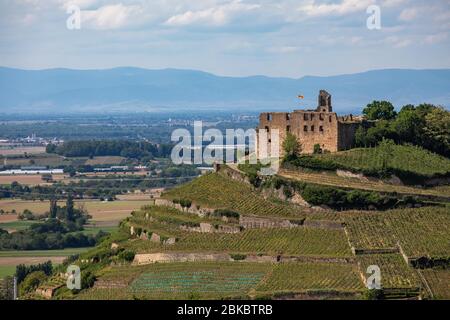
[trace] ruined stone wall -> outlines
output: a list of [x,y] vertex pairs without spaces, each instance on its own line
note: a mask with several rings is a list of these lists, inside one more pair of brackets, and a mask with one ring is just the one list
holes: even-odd
[[280,134],[280,155],[283,155],[282,144],[288,131],[294,134],[298,139],[302,147],[302,153],[312,153],[314,149],[314,145],[319,144],[323,150],[334,152],[338,151],[338,119],[336,113],[330,112],[322,112],[298,110],[291,113],[278,112],[272,113],[262,113],[260,116],[260,121],[258,129],[263,130],[268,130],[269,134],[268,138],[270,139],[270,130],[278,129]]
[[355,139],[355,135],[357,128],[362,124],[359,122],[340,122],[339,120],[338,125],[338,150],[347,150],[353,147],[354,145]]

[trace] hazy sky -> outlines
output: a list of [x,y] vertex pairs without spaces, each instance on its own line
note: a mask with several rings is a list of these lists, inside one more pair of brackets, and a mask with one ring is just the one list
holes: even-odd
[[[0,0],[0,65],[31,69],[60,67],[86,69],[131,66],[150,68],[177,68],[202,70],[221,75],[261,75],[299,77],[306,75],[330,75],[384,68],[450,68],[450,0],[248,0],[122,0],[114,1],[92,0]],[[381,10],[381,30],[368,30],[366,21],[370,14],[365,11],[371,4],[377,4]],[[70,15],[66,11],[72,4],[81,8],[81,30],[68,30],[66,23]]]

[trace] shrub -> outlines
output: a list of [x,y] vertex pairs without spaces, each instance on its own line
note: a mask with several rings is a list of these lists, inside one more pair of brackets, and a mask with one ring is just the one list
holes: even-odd
[[230,256],[233,260],[237,261],[244,260],[246,259],[247,255],[243,254],[230,254]]
[[225,217],[239,219],[240,215],[239,213],[231,210],[225,209],[216,209],[213,214],[213,216],[223,217],[224,215]]
[[135,256],[135,252],[129,250],[125,250],[125,251],[120,252],[118,256],[121,260],[129,262],[133,261]]
[[42,271],[34,271],[26,276],[20,286],[20,290],[21,294],[27,293],[33,291],[43,282],[47,279],[47,275]]

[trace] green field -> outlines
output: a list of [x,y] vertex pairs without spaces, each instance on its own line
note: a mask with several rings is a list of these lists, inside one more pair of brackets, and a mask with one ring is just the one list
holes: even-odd
[[242,214],[266,216],[295,216],[299,217],[304,215],[301,209],[285,204],[267,200],[265,199],[255,191],[246,183],[233,180],[218,173],[210,173],[194,180],[188,183],[175,188],[164,193],[163,197],[169,199],[187,199],[192,201],[201,207],[214,208],[225,208],[237,211]]
[[[431,176],[437,174],[444,174],[450,172],[450,161],[449,159],[416,146],[400,145],[394,145],[392,149],[392,156],[388,157],[387,167],[399,169],[422,175]],[[383,162],[383,154],[378,147],[374,148],[359,148],[341,152],[316,155],[319,159],[327,160],[349,168],[353,168],[357,170],[364,169],[381,169]]]
[[68,256],[82,253],[93,248],[87,247],[85,248],[72,248],[53,250],[30,250],[8,251],[0,251],[0,257],[37,257]]
[[16,267],[14,266],[6,266],[0,265],[0,279],[4,277],[15,275],[14,274],[16,270]]
[[19,220],[17,221],[8,222],[4,223],[0,223],[0,228],[6,230],[15,230],[17,231],[24,230],[30,227],[33,224],[38,222],[36,221],[29,221],[23,220]]

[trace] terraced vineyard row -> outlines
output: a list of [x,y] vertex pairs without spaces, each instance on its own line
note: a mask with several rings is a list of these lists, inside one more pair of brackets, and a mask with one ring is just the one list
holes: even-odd
[[367,279],[370,274],[365,273],[367,270],[368,266],[375,265],[379,266],[381,274],[381,284],[382,288],[420,288],[421,286],[420,280],[414,270],[406,264],[400,254],[373,254],[369,255],[361,255],[356,257],[360,265],[361,271]]
[[100,279],[103,283],[114,283],[124,278],[131,284],[125,288],[113,288],[103,289],[95,288],[82,295],[81,299],[102,299],[106,298],[128,299],[135,297],[150,299],[186,299],[197,298],[208,299],[224,297],[246,297],[249,291],[257,285],[265,275],[272,270],[273,264],[250,263],[215,262],[192,262],[186,263],[155,264],[144,266],[111,267]]
[[242,214],[266,216],[303,216],[302,210],[291,206],[272,202],[265,199],[254,191],[250,186],[245,183],[233,180],[217,173],[212,173],[196,179],[191,182],[170,190],[163,195],[164,198],[173,199],[187,198],[201,206],[212,208],[225,208],[237,211]]
[[425,256],[438,257],[447,257],[450,251],[450,214],[450,208],[427,207],[418,209],[404,209],[394,210],[378,213],[365,213],[358,216],[344,218],[351,243],[357,248],[367,249],[396,247],[397,240],[409,258]]
[[343,177],[330,173],[306,172],[298,170],[295,171],[291,170],[280,170],[279,175],[286,178],[297,180],[310,183],[347,188],[381,192],[390,192],[388,193],[396,192],[401,194],[422,195],[449,197],[448,193],[439,188],[417,188],[405,186],[387,184],[379,181],[362,181],[356,178],[351,178]]
[[218,234],[182,232],[177,235],[178,241],[173,245],[164,245],[147,241],[136,240],[125,244],[140,253],[170,251],[197,252],[201,251],[214,252],[249,253],[283,254],[332,257],[350,256],[351,252],[343,230],[332,230],[304,227],[306,228],[282,229],[256,229],[246,230],[237,234]]
[[[450,160],[448,159],[416,146],[396,145],[393,148],[392,156],[389,158],[388,165],[390,167],[425,175],[433,175],[437,173],[445,173],[450,172]],[[335,153],[317,155],[317,157],[350,167],[358,169],[381,169],[384,158],[383,152],[378,148],[359,148],[346,151]]]
[[335,290],[347,292],[356,291],[361,291],[365,288],[358,274],[357,267],[354,265],[344,264],[306,263],[283,263],[275,266],[272,274],[257,287],[257,291],[270,292],[276,292],[291,291],[295,292],[319,290]]
[[430,287],[435,299],[450,299],[450,270],[446,269],[427,269],[423,270],[420,270],[421,273],[425,278],[427,282]]

